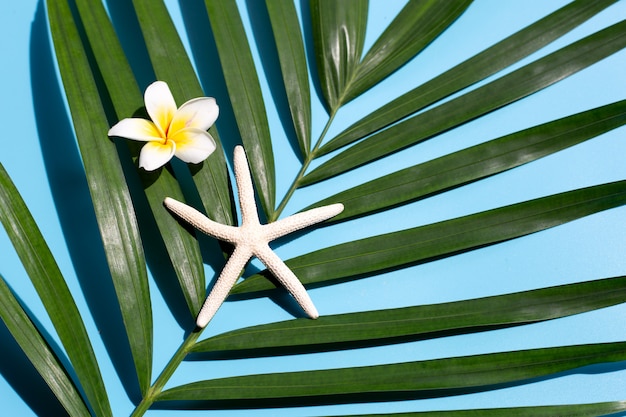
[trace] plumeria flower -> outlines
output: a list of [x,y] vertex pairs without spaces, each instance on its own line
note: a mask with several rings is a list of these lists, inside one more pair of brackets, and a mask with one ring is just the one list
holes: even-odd
[[154,170],[166,164],[174,155],[187,163],[199,163],[206,159],[216,148],[215,141],[207,131],[215,122],[219,113],[219,108],[214,98],[206,97],[196,98],[188,101],[178,108],[167,84],[161,81],[156,81],[146,88],[144,98],[146,110],[152,121],[138,118],[127,118],[120,121],[109,130],[108,135],[122,137],[129,139],[148,142],[142,147],[139,158],[139,166],[148,171]]

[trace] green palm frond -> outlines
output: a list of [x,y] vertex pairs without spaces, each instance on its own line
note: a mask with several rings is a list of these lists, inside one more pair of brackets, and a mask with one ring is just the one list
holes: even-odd
[[[364,278],[380,279],[418,265],[501,244],[626,205],[626,180],[593,184],[425,224],[405,221],[401,229],[377,223],[375,214],[392,215],[393,210],[502,174],[589,141],[626,124],[626,100],[605,103],[497,137],[486,131],[480,142],[424,161],[411,161],[409,149],[521,100],[590,67],[626,47],[626,20],[618,21],[572,42],[559,40],[614,4],[615,0],[573,1],[416,87],[409,84],[397,98],[371,106],[354,121],[348,107],[368,100],[373,91],[402,74],[398,71],[432,49],[476,5],[471,1],[408,0],[377,37],[368,34],[372,5],[366,0],[265,1],[213,0],[179,3],[188,12],[181,27],[171,14],[173,5],[162,0],[134,0],[123,5],[137,25],[151,75],[168,83],[178,104],[220,89],[227,95],[220,104],[221,117],[232,120],[211,129],[218,150],[201,164],[186,166],[175,161],[150,174],[137,168],[138,148],[106,137],[109,127],[121,119],[144,113],[141,86],[150,82],[134,68],[115,15],[116,5],[92,0],[45,0],[51,37],[117,299],[113,307],[121,312],[126,333],[114,336],[129,349],[134,369],[128,370],[140,393],[126,410],[111,399],[113,383],[100,375],[107,358],[96,357],[80,311],[44,239],[5,170],[0,166],[0,217],[61,341],[63,353],[11,289],[11,278],[0,278],[0,319],[70,416],[149,415],[152,409],[209,410],[351,404],[441,398],[514,387],[571,374],[584,367],[606,365],[611,371],[626,363],[626,342],[621,340],[529,348],[525,346],[503,351],[485,345],[484,353],[395,360],[387,357],[330,369],[313,361],[306,369],[289,369],[290,360],[380,348],[460,337],[547,322],[557,326],[568,317],[622,304],[626,301],[626,279],[621,276],[565,284],[446,302],[397,304],[390,308],[323,315],[317,320],[298,319],[264,322],[262,313],[248,325],[211,323],[207,337],[192,324],[213,278],[205,276],[210,267],[219,272],[230,249],[197,235],[162,207],[165,196],[188,202],[222,224],[238,223],[228,164],[232,144],[244,143],[263,218],[276,222],[299,196],[308,196],[298,210],[341,202],[346,210],[319,230],[321,247],[293,251],[286,263],[308,288],[360,286]],[[147,260],[162,245],[173,272],[168,287],[181,295],[183,336],[174,349],[154,343],[162,324],[152,320],[163,295],[152,292]],[[550,415],[593,416],[626,411],[623,401],[582,404],[564,404],[389,414],[399,416]],[[267,295],[281,300],[269,271],[250,272],[234,287],[228,312]],[[242,365],[230,374],[210,373],[216,359],[262,361],[278,364],[269,372]],[[217,51],[210,62],[220,75],[208,81],[200,68],[198,48]],[[378,174],[373,163],[388,157],[405,157],[408,166]],[[297,169],[285,180],[280,158],[290,138]],[[351,241],[332,233],[369,223],[377,225]],[[374,171],[367,181],[349,185],[340,179],[365,169]],[[190,381],[179,374],[193,363],[210,371]],[[189,10],[203,12],[205,28],[192,27]],[[268,55],[276,61],[276,77],[268,76]],[[180,316],[176,305],[166,303],[165,312]],[[179,335],[160,338],[168,343]],[[297,247],[298,238],[284,246]]]
[[[7,232],[48,314],[72,364],[73,370],[85,391],[86,400],[92,408],[96,416],[112,416],[111,409],[96,357],[80,313],[53,256],[33,218],[4,169],[0,164],[0,221]],[[75,409],[79,416],[85,405],[80,405],[75,392],[78,388],[69,381],[58,361],[39,333],[28,321],[28,317],[10,293],[10,289],[3,284],[2,295],[3,303],[14,311],[12,316],[8,310],[3,312],[2,317],[8,328],[15,332],[18,326],[26,326],[17,337],[26,344],[25,351],[48,384],[56,385],[55,393],[65,407]],[[59,389],[64,385],[69,385],[67,391]]]

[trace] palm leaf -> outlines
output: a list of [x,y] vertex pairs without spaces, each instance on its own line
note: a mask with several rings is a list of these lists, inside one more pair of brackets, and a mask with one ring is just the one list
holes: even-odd
[[347,96],[358,67],[363,49],[368,8],[367,0],[341,1],[334,1],[314,0],[310,2],[312,27],[318,76],[328,112],[333,115],[342,104],[346,102]]
[[[338,280],[353,280],[376,272],[444,257],[522,236],[562,224],[593,213],[626,204],[626,180],[570,191],[466,216],[414,228],[345,243],[323,249],[288,260],[286,263],[304,284],[328,285]],[[233,287],[232,294],[253,292],[274,288],[274,284],[262,275],[254,275]]]
[[407,147],[421,142],[435,135],[490,112],[536,92],[618,51],[626,46],[626,20],[587,37],[498,79],[447,102],[435,108],[408,119],[371,136],[334,157],[306,175],[301,182],[302,185],[312,184],[347,171]]
[[311,144],[311,99],[309,83],[309,76],[306,65],[306,59],[304,45],[301,34],[301,30],[295,6],[293,2],[266,0],[266,5],[273,32],[291,116],[300,148],[301,155],[305,157],[309,155]]
[[501,70],[536,51],[570,31],[615,2],[615,0],[596,1],[592,2],[578,0],[572,2],[514,34],[418,87],[404,94],[353,124],[323,146],[319,151],[320,155],[330,152],[366,136],[428,106]]
[[453,410],[425,412],[387,414],[379,414],[355,415],[351,417],[439,417],[443,416],[462,417],[497,417],[501,416],[520,417],[552,417],[557,416],[580,417],[594,417],[612,414],[626,410],[626,402],[605,402],[603,403],[563,405],[546,406],[505,408],[482,409],[466,410]]
[[[97,416],[112,416],[109,401],[91,343],[79,311],[64,279],[41,233],[19,193],[11,181],[3,166],[0,164],[0,221],[3,225],[52,322],[72,364],[73,369],[89,403]],[[71,389],[66,395],[72,396]]]
[[626,360],[626,342],[535,349],[394,364],[338,369],[253,375],[202,381],[177,387],[165,391],[158,397],[159,401],[185,401],[182,406],[198,408],[213,406],[217,403],[236,407],[294,405],[372,401],[376,399],[398,399],[429,398],[490,390],[540,377],[573,370],[588,365]]
[[611,278],[523,292],[448,303],[325,316],[315,320],[299,319],[244,328],[214,336],[197,343],[191,351],[197,353],[218,352],[223,355],[259,356],[333,350],[382,345],[420,339],[475,332],[515,325],[520,325],[567,316],[626,302],[626,277]]
[[[73,20],[71,11],[66,2],[50,1],[48,9],[52,35],[55,45],[60,71],[71,111],[97,219],[114,285],[120,305],[139,380],[140,386],[145,389],[149,383],[152,357],[152,321],[147,275],[141,242],[132,204],[115,145],[105,135],[109,125],[81,40]],[[104,406],[104,400],[100,398],[99,413],[109,414],[108,405]]]
[[440,2],[428,0],[419,0],[417,1],[409,1],[365,55],[360,63],[345,100],[346,102],[367,90],[395,71],[429,44],[465,11],[473,0],[468,0],[449,2]]
[[[368,116],[322,147],[323,140],[339,108],[388,76],[437,38],[465,9],[470,2],[438,2],[411,0],[362,59],[368,9],[367,1],[340,2],[313,0],[310,5],[311,21],[301,25],[312,32],[318,73],[317,84],[331,118],[311,149],[311,96],[308,90],[307,63],[297,5],[287,2],[266,2],[291,113],[303,159],[302,168],[276,210],[274,160],[266,112],[248,37],[238,9],[244,2],[204,0],[240,134],[249,154],[261,204],[269,221],[277,220],[296,188],[326,179],[424,140],[536,92],[624,47],[624,22],[601,31],[492,82],[388,128],[346,150],[305,176],[310,163],[321,155],[358,140],[471,85],[522,59],[580,24],[615,1],[574,2]],[[625,278],[621,277],[459,302],[322,317],[319,321],[294,320],[235,330],[195,344],[200,332],[191,332],[146,392],[132,415],[142,415],[151,407],[197,408],[308,405],[436,397],[482,391],[529,382],[593,364],[626,360],[626,342],[562,347],[353,368],[253,375],[209,380],[178,386],[167,382],[188,353],[215,353],[236,356],[280,355],[378,345],[517,325],[565,316],[623,302]],[[363,277],[475,249],[538,231],[626,203],[626,182],[622,181],[572,191],[420,227],[390,233],[329,247],[291,259],[286,263],[304,283],[320,286]],[[512,134],[390,175],[324,200],[343,199],[348,207],[342,220],[383,210],[495,174],[579,143],[623,124],[623,101]],[[132,0],[156,76],[168,82],[179,102],[203,94],[194,70],[163,1]],[[76,2],[99,68],[85,66],[77,78],[103,75],[106,87],[97,106],[111,99],[117,118],[127,117],[142,104],[137,86],[100,5],[90,11],[85,0]],[[218,148],[219,161],[191,168],[192,176],[208,216],[223,223],[234,224],[223,148]],[[624,403],[602,403],[585,405],[484,410],[486,416],[502,411],[522,415],[547,415],[551,412],[583,416],[624,409]],[[158,206],[165,195],[183,194],[170,170],[163,170],[146,192],[156,217],[167,214]],[[184,281],[192,314],[204,294],[204,278],[193,272]],[[262,272],[237,285],[233,292],[258,296],[257,292],[274,288]],[[185,235],[191,242],[190,269],[203,269],[194,241]],[[174,247],[171,252],[188,261],[184,247]],[[451,415],[480,415],[481,410],[460,410]],[[95,123],[93,136],[109,127]],[[67,90],[70,107],[77,91]],[[86,97],[91,107],[93,98],[88,87]],[[96,32],[102,24],[104,28],[100,40]],[[60,62],[62,75],[69,63]],[[105,48],[111,41],[116,46],[110,51]]]
[[[93,108],[89,107],[75,113],[75,118],[82,118],[83,130],[76,132],[86,138],[78,140],[83,143],[81,149],[86,168],[93,178],[91,184],[92,198],[97,209],[101,232],[104,240],[113,280],[134,363],[140,389],[144,392],[150,384],[152,365],[152,317],[150,296],[147,275],[141,242],[133,215],[134,211],[130,203],[125,180],[120,170],[116,155],[115,145],[104,136],[108,123],[103,113],[99,113],[99,120],[93,120],[94,116],[87,116],[86,112],[91,112]],[[111,74],[123,90],[133,91],[137,89],[132,77],[123,77],[125,60],[119,46],[112,41],[115,37],[103,7],[78,1],[77,6],[83,17],[88,22],[87,31],[98,56],[106,57],[108,61],[103,72],[105,77]],[[89,91],[94,101],[98,99],[91,80],[86,74],[84,79],[68,96],[75,108],[83,103]],[[137,100],[129,100],[127,96],[121,99],[113,87],[113,101],[121,103],[122,111],[130,113],[131,107],[137,104]],[[66,79],[79,79],[76,60],[73,66],[62,66],[61,70]],[[68,28],[72,21],[67,7],[58,18],[63,20]],[[88,71],[86,62],[82,62],[81,71]],[[98,142],[95,146],[91,144],[88,134]],[[127,245],[126,254],[120,253],[119,248]],[[117,225],[119,236],[115,237],[113,225]],[[103,41],[111,41],[111,46],[104,45]],[[108,167],[108,172],[104,169],[100,175],[101,167]],[[87,124],[94,130],[88,131]],[[78,94],[71,98],[70,94]],[[60,32],[56,36],[63,36]]]
[[621,101],[527,129],[392,173],[329,197],[310,207],[321,206],[338,202],[344,203],[345,210],[331,221],[338,221],[368,214],[439,193],[521,165],[570,147],[620,126],[626,123],[626,101]]
[[[97,63],[99,71],[104,79],[111,101],[119,119],[132,115],[142,106],[143,102],[139,89],[103,6],[99,4],[82,0],[77,0],[76,5]],[[152,315],[147,285],[144,290],[142,308],[126,302],[127,295],[122,292],[118,292],[118,298],[129,335],[129,339],[141,391],[145,392],[149,387],[151,379],[153,349],[152,338]],[[157,179],[141,176],[145,186],[152,180],[152,186],[146,188],[146,193],[155,218],[163,236],[171,241],[177,241],[176,231],[181,229],[162,208],[162,201],[156,191],[162,188],[168,190],[166,195],[177,195],[183,198],[179,189],[168,172]]]
[[273,215],[275,204],[275,171],[271,140],[264,102],[251,53],[236,3],[232,0],[206,0],[205,2],[218,51],[228,92],[239,130],[248,158],[253,179],[264,211],[269,218]]
[[90,412],[83,401],[78,390],[52,349],[30,319],[1,276],[0,277],[0,317],[25,354],[51,390],[70,416],[91,416]]

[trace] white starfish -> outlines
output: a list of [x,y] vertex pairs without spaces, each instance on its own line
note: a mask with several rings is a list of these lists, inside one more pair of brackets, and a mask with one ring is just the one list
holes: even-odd
[[260,224],[255,201],[252,181],[246,156],[243,147],[237,146],[234,151],[234,168],[242,218],[241,226],[237,227],[221,224],[211,220],[195,209],[168,196],[163,203],[173,212],[197,229],[210,236],[233,244],[235,248],[198,315],[196,323],[199,328],[204,328],[212,318],[225,299],[251,257],[257,257],[294,298],[310,318],[315,319],[319,317],[317,310],[303,285],[289,268],[270,248],[269,242],[295,231],[331,218],[342,212],[345,206],[339,203],[312,209],[265,225]]

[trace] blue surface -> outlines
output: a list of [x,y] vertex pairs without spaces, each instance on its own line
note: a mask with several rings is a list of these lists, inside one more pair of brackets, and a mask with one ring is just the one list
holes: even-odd
[[[82,170],[55,71],[42,4],[35,0],[0,4],[0,50],[3,56],[0,82],[2,125],[0,160],[21,192],[56,257],[88,326],[116,416],[128,415],[134,407],[128,393],[128,361],[114,341],[119,319],[106,302],[112,295]],[[457,256],[361,280],[309,291],[321,314],[325,314],[434,303],[498,294],[626,274],[626,207],[597,214],[551,230]],[[276,248],[284,259],[332,244],[424,224],[563,191],[626,178],[626,129],[622,127],[575,147],[511,171],[426,200],[362,219],[314,231]],[[167,386],[208,378],[246,374],[385,363],[570,344],[621,341],[625,338],[626,304],[586,314],[518,328],[361,350],[276,358],[184,363]],[[297,192],[284,214],[289,214],[336,191],[423,160],[563,116],[626,98],[626,50],[621,52],[537,94],[372,165]],[[391,78],[341,110],[330,136],[371,110],[567,3],[555,0],[478,0],[445,34]],[[626,400],[626,372],[624,363],[602,368],[605,372],[587,371],[497,391],[428,400],[251,411],[149,411],[147,416],[309,416]],[[17,350],[4,327],[0,326],[0,402],[3,416],[57,415],[44,386]],[[268,298],[225,303],[205,335],[254,324],[293,318],[289,308]],[[58,340],[4,232],[0,231],[0,272],[39,322]],[[170,312],[160,288],[151,283],[155,313],[155,347],[154,374],[158,374],[182,340],[184,332]],[[279,197],[283,194],[300,166],[282,130],[266,80],[262,79],[275,146]],[[621,1],[523,62],[529,62],[599,29],[626,18],[626,1]],[[199,2],[186,2],[181,14],[177,0],[168,0],[167,5],[180,29],[185,20],[193,36],[184,40],[190,48],[200,41],[204,15],[194,13]],[[374,0],[367,44],[388,24],[404,2]],[[207,94],[223,100],[223,90],[211,84],[209,57],[196,50],[196,64]],[[314,109],[314,137],[320,132],[327,118],[318,102]],[[114,16],[123,17],[126,2],[109,2]],[[217,127],[227,129],[227,119],[219,119]],[[134,28],[126,25],[123,33],[132,37]],[[248,25],[244,0],[240,7]],[[217,273],[207,266],[208,278]]]

